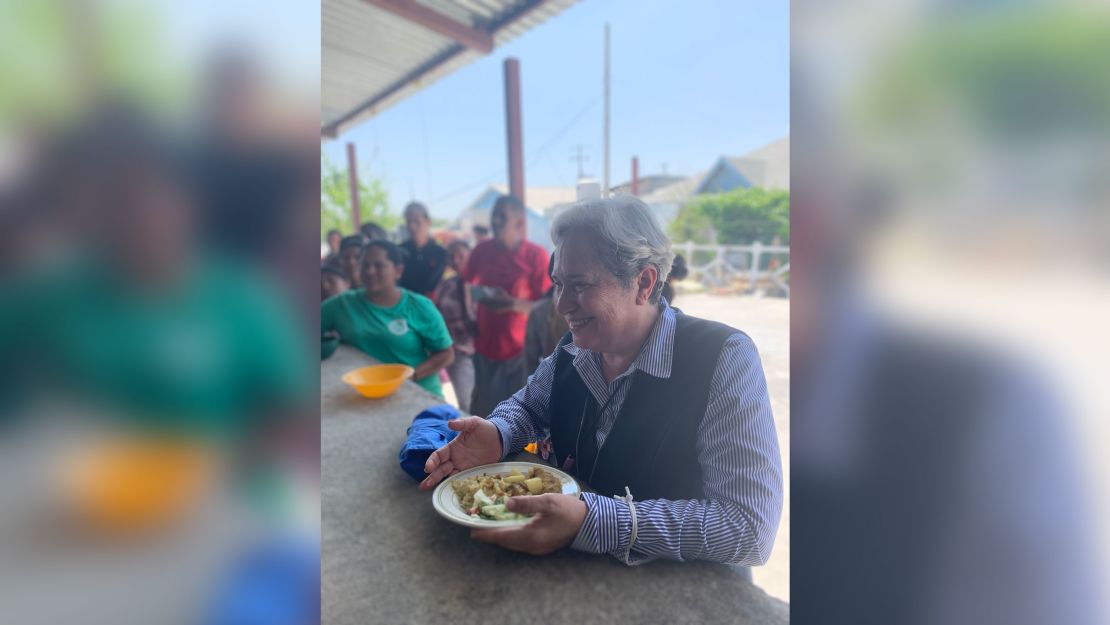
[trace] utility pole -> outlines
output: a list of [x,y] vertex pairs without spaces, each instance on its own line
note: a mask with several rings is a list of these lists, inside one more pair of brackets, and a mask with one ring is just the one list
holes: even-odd
[[525,192],[521,111],[521,97],[520,64],[518,59],[509,57],[503,62],[504,78],[508,157],[508,172],[510,194],[516,197],[523,205],[527,206]]
[[583,178],[584,174],[583,163],[588,160],[583,151],[583,145],[579,143],[576,147],[576,154],[569,159],[577,162],[577,179]]
[[354,230],[357,233],[361,224],[359,188],[359,182],[357,168],[356,150],[354,142],[348,142],[346,148],[347,148],[348,170],[349,194],[351,203],[352,215]]
[[604,152],[602,198],[609,197],[610,189],[610,85],[610,27],[607,22],[605,26],[604,55]]

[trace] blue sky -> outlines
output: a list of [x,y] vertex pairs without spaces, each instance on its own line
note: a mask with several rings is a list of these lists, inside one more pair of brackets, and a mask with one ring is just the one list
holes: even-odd
[[578,168],[572,158],[578,144],[584,145],[586,174],[602,179],[602,68],[604,23],[611,24],[611,183],[628,180],[632,155],[639,156],[641,175],[661,173],[691,175],[711,166],[720,154],[741,155],[789,133],[789,3],[785,0],[750,0],[734,1],[584,0],[502,47],[322,145],[322,155],[338,166],[346,167],[345,144],[356,143],[361,175],[383,179],[395,211],[412,199],[425,200],[434,216],[453,218],[489,184],[505,182],[507,172],[501,63],[510,56],[520,59],[526,184],[530,186],[574,186]]
[[[318,99],[320,68],[320,3],[303,0],[192,0],[185,2],[161,0],[150,8],[159,19],[159,38],[165,38],[166,46],[197,66],[205,61],[211,52],[230,42],[242,47],[263,61],[263,66],[273,79],[284,85],[309,93]],[[142,0],[111,0],[124,8]]]

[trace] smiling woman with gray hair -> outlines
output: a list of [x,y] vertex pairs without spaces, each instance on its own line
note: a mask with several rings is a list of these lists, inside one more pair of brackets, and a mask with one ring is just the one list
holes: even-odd
[[520,529],[473,530],[472,537],[538,555],[568,546],[583,551],[612,554],[630,565],[662,557],[681,561],[698,559],[750,566],[768,561],[782,509],[782,472],[777,439],[764,374],[755,346],[747,335],[725,325],[681,314],[660,295],[673,258],[672,247],[646,205],[630,196],[576,203],[555,218],[551,231],[556,248],[553,276],[557,311],[567,320],[570,330],[522,389],[496,407],[488,419],[469,417],[448,423],[462,434],[429,457],[423,489],[431,488],[446,476],[470,467],[498,461],[549,431],[556,463],[594,491],[580,497],[552,494],[509,499],[508,509],[536,516]]

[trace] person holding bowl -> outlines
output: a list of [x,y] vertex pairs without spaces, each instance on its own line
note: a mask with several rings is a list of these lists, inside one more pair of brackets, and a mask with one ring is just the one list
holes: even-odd
[[487,418],[467,417],[448,422],[461,435],[429,456],[421,489],[429,489],[457,471],[499,461],[550,431],[555,463],[595,492],[577,497],[557,494],[512,498],[507,508],[534,516],[527,524],[512,528],[472,530],[473,538],[531,554],[546,554],[568,546],[580,551],[612,554],[629,565],[656,559],[707,560],[745,566],[764,565],[771,552],[783,504],[782,466],[765,378],[755,345],[745,333],[715,322],[694,318],[670,307],[660,293],[673,259],[671,245],[645,204],[632,196],[578,202],[559,214],[553,221],[555,306],[570,328],[552,354],[543,360],[525,386],[495,408]]

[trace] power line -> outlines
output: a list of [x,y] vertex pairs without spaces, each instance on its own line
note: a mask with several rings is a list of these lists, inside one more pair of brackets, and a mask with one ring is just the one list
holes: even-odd
[[[557,132],[552,136],[539,148],[532,152],[525,160],[525,167],[526,173],[533,164],[536,157],[543,153],[554,143],[574,127],[600,101],[600,95],[592,99],[581,109]],[[486,183],[501,171],[500,169],[476,179],[444,195],[438,197],[429,202],[434,205],[450,199],[464,192]]]

